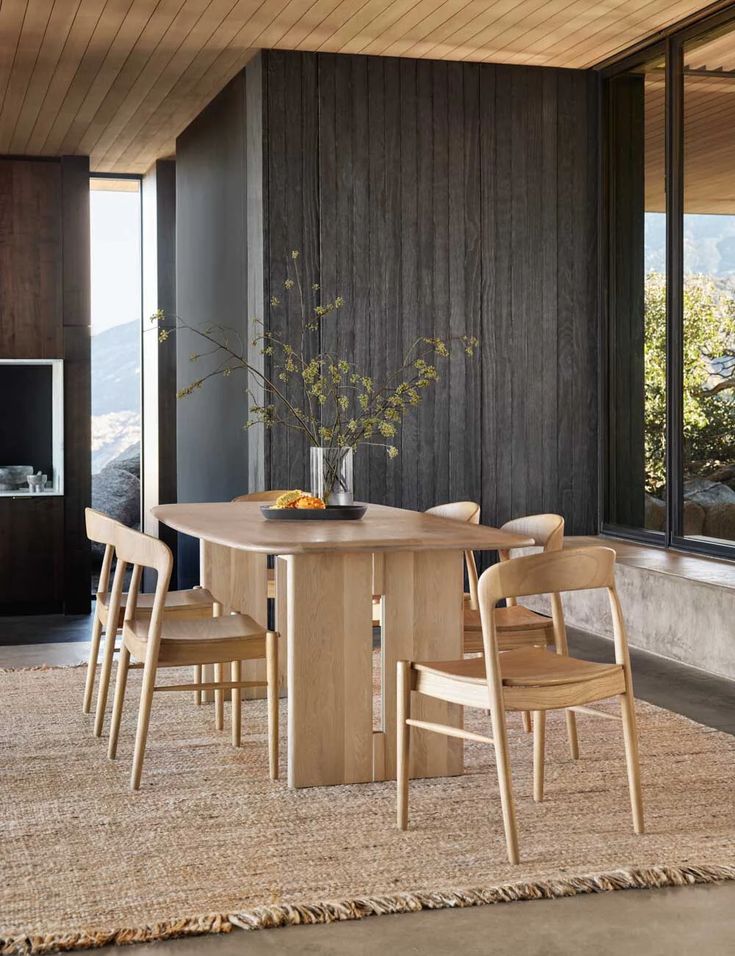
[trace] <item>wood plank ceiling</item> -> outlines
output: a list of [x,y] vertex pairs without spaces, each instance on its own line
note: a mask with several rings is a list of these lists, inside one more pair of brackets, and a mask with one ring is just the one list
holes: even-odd
[[175,137],[245,64],[256,48],[274,48],[587,68],[662,28],[708,5],[706,0],[483,0],[0,0],[0,153],[38,155],[89,154],[93,171],[144,172],[155,159],[173,154]]

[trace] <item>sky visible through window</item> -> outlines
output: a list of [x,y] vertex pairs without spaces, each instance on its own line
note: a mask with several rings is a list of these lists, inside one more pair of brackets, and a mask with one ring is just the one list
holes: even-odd
[[92,471],[94,476],[117,459],[139,458],[141,433],[140,371],[141,299],[141,247],[140,192],[116,188],[104,189],[97,180],[90,193],[91,241],[92,405]]

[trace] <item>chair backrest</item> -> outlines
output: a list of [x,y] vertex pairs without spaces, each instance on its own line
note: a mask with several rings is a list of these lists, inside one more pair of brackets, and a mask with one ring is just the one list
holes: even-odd
[[555,626],[564,626],[559,617],[561,605],[560,594],[580,590],[607,589],[613,621],[616,662],[629,668],[629,658],[625,628],[615,584],[615,550],[600,546],[534,554],[499,563],[486,570],[480,578],[478,592],[486,664],[491,693],[499,686],[501,675],[498,648],[495,614],[498,601],[527,596],[549,594],[558,598],[553,605]]
[[114,555],[114,546],[117,527],[122,527],[121,523],[104,513],[88,507],[85,511],[86,534],[89,540],[98,544],[103,544],[105,549],[98,582],[98,593],[106,593],[109,588],[109,581],[112,562]]
[[[471,501],[458,501],[432,507],[427,509],[425,513],[454,520],[461,521],[477,525],[480,521],[480,505]],[[468,580],[470,599],[470,607],[475,610],[478,606],[477,599],[477,589],[478,579],[477,568],[474,553],[468,549],[464,554]]]
[[287,492],[283,490],[275,490],[267,491],[263,490],[241,495],[232,499],[233,502],[253,501],[254,502],[267,502],[276,500],[276,499]]
[[[541,547],[545,552],[561,550],[563,546],[565,525],[563,516],[552,514],[537,514],[513,519],[502,525],[501,530],[511,533],[533,538],[535,547]],[[501,561],[510,560],[513,556],[513,552],[500,550],[499,554]],[[507,604],[512,607],[517,601],[513,598],[508,598]]]
[[133,569],[125,607],[125,621],[129,622],[135,619],[142,572],[145,567],[157,572],[156,586],[148,633],[147,654],[157,656],[160,637],[161,626],[173,565],[173,557],[170,548],[161,540],[121,525],[117,529],[115,539],[115,547],[117,555],[117,563],[114,588],[121,586],[117,575],[124,575],[127,564],[132,565]]
[[539,514],[512,519],[502,525],[500,530],[511,533],[533,538],[536,546],[541,547],[546,551],[554,551],[561,550],[563,546],[565,522],[562,516],[555,514]]

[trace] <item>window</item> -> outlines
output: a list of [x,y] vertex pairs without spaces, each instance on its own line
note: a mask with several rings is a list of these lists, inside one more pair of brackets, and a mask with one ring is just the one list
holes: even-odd
[[681,445],[683,477],[683,535],[704,542],[735,543],[735,31],[728,31],[683,45],[683,305],[682,312],[683,432]]
[[91,242],[91,334],[92,450],[92,504],[131,527],[139,527],[141,490],[140,471],[142,426],[141,415],[141,337],[142,333],[141,248],[141,183],[137,177],[117,179],[92,177],[90,198]]
[[607,401],[608,464],[604,509],[606,523],[615,527],[662,532],[666,521],[666,388],[665,384],[666,306],[665,97],[665,58],[657,57],[613,78],[608,85],[607,111],[609,120],[608,163],[609,172],[610,220],[608,269],[609,281],[609,359]]
[[606,72],[607,141],[605,178],[608,214],[606,292],[604,464],[602,530],[694,551],[735,558],[735,18],[732,11],[714,15]]

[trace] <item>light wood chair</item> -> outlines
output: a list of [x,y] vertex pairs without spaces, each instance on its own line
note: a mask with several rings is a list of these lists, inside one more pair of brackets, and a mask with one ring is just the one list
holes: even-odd
[[[500,650],[532,646],[555,646],[558,654],[568,654],[567,639],[561,602],[558,595],[550,595],[552,618],[518,604],[514,598],[508,599],[505,607],[497,609],[496,624]],[[510,520],[503,525],[501,530],[533,538],[536,546],[542,548],[544,552],[560,551],[563,547],[565,522],[562,516],[554,514],[539,514]],[[470,551],[466,558],[470,591],[465,601],[464,618],[464,650],[466,654],[483,652],[482,630],[477,595],[477,572],[474,556]],[[575,760],[580,756],[575,715],[568,711],[566,718],[570,754]],[[528,733],[532,730],[530,713],[522,712],[523,727]],[[512,552],[500,551],[499,556],[501,561],[513,560]]]
[[[504,608],[498,608],[496,624],[501,639],[500,644],[501,649],[525,646],[541,646],[554,644],[553,619],[518,604],[512,597]],[[536,547],[540,547],[546,552],[562,550],[564,537],[564,518],[555,514],[539,514],[510,520],[501,526],[501,530],[533,538]],[[478,577],[474,555],[468,551],[466,560],[470,593],[466,596],[464,619],[464,653],[483,653],[482,632],[478,601]],[[498,553],[502,562],[512,559],[512,552],[502,551]]]
[[[110,579],[115,553],[114,541],[117,530],[125,526],[102,512],[89,508],[85,508],[86,531],[88,539],[105,547],[95,602],[90,649],[83,700],[83,710],[84,714],[90,713],[99,658],[101,636],[104,628],[105,638],[100,673],[94,730],[95,736],[101,736],[107,702],[112,665],[118,631],[122,627],[125,608],[129,596],[123,591],[124,579],[116,577],[115,585],[110,591]],[[211,618],[215,612],[215,603],[211,594],[203,587],[184,590],[167,592],[165,602],[166,614],[181,619]],[[153,594],[138,594],[139,615],[150,614],[153,604]]]
[[[144,665],[130,788],[139,789],[154,693],[211,689],[218,691],[267,686],[267,698],[270,778],[278,779],[278,636],[246,615],[232,614],[207,619],[178,620],[165,613],[166,599],[173,561],[171,552],[165,543],[142,533],[121,526],[116,529],[115,542],[117,561],[114,587],[119,589],[128,564],[132,566],[130,589],[125,608],[108,752],[110,758],[115,759],[127,680],[131,657]],[[158,670],[162,668],[230,664],[231,680],[193,683],[157,684]],[[140,580],[144,567],[157,572],[156,588],[151,612],[141,616],[138,606]],[[266,663],[266,681],[241,681],[241,661],[264,659]],[[241,737],[241,695],[232,692],[232,744],[239,748]]]
[[[500,651],[518,647],[555,645],[558,653],[567,654],[567,639],[563,621],[563,611],[558,596],[551,595],[552,609],[560,624],[555,628],[553,619],[525,607],[510,598],[506,607],[497,609],[496,624]],[[541,514],[509,520],[500,529],[534,539],[535,546],[548,552],[562,550],[564,535],[564,520],[562,516],[551,514]],[[469,589],[465,595],[464,612],[464,654],[483,653],[482,633],[478,602],[478,574],[473,551],[465,551],[465,560]],[[429,508],[427,513],[479,525],[481,507],[474,502],[462,501]],[[574,759],[578,759],[579,749],[575,715],[567,713],[567,729],[570,753]],[[521,716],[524,728],[529,733],[532,729],[530,714],[523,712]],[[502,550],[499,554],[501,561],[511,560],[512,554]]]
[[[585,706],[615,696],[620,698],[626,761],[634,830],[642,834],[644,827],[634,697],[626,632],[614,580],[615,552],[605,547],[536,554],[497,564],[484,572],[479,581],[478,597],[483,630],[484,656],[446,662],[397,662],[397,820],[399,828],[407,829],[410,740],[411,726],[466,739],[494,744],[508,857],[511,863],[519,862],[518,843],[505,718],[506,711],[532,711],[536,732],[534,744],[534,799],[543,799],[545,711],[552,709],[577,708],[585,712],[600,713]],[[552,653],[543,648],[530,647],[500,652],[497,625],[497,603],[503,599],[590,589],[605,589],[608,594],[614,626],[615,663],[596,663]],[[492,738],[457,728],[411,719],[411,691],[430,697],[490,711]]]

